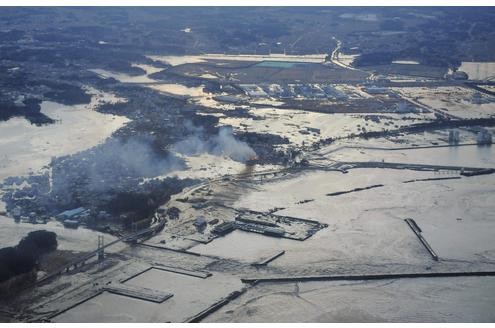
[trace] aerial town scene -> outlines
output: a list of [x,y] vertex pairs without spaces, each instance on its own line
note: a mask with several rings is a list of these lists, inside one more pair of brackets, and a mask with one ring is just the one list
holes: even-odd
[[1,7],[0,12],[0,323],[140,322],[161,323],[200,322],[495,322],[495,313],[495,55],[495,7],[310,7]]

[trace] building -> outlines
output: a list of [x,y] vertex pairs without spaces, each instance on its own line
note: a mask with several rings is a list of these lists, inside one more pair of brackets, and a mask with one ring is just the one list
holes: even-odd
[[474,104],[482,104],[482,98],[481,93],[477,92],[473,94],[471,101]]
[[242,84],[238,86],[250,97],[256,98],[263,97],[268,97],[268,95],[263,89],[258,86],[254,84]]
[[388,92],[388,88],[383,87],[371,86],[370,87],[366,87],[365,86],[364,91],[370,94],[381,94],[386,93]]
[[454,145],[460,144],[459,143],[460,139],[459,135],[459,131],[457,130],[450,130],[449,133],[449,144]]
[[193,224],[197,229],[204,229],[206,227],[207,223],[204,217],[203,216],[198,216]]
[[490,132],[486,129],[482,129],[478,132],[477,139],[477,144],[480,145],[491,145],[492,143],[492,136]]
[[70,228],[77,229],[80,223],[79,221],[75,220],[74,220],[66,219],[68,220],[64,220],[63,223],[64,227]]
[[232,231],[236,228],[235,222],[231,221],[227,221],[217,225],[213,228],[212,232],[218,235],[224,235]]
[[394,104],[393,108],[393,112],[398,113],[407,113],[416,112],[416,110],[410,103],[403,101],[395,104]]
[[463,71],[456,71],[449,73],[445,75],[445,78],[449,79],[458,80],[468,80],[469,77],[467,73]]
[[83,218],[89,215],[90,210],[83,207],[73,209],[62,212],[57,215],[56,216],[57,219],[65,221],[66,220],[74,220]]

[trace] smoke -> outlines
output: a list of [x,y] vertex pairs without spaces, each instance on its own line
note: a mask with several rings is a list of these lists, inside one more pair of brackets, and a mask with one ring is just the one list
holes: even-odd
[[226,156],[238,162],[244,162],[256,156],[255,151],[246,143],[235,138],[231,127],[221,127],[218,134],[211,137],[206,137],[204,131],[201,127],[195,127],[190,122],[186,123],[186,128],[190,134],[187,138],[176,143],[172,148],[178,153],[186,155],[197,155],[207,153],[217,156]]
[[89,180],[92,186],[95,190],[106,188],[102,183],[115,182],[125,177],[136,177],[152,178],[183,167],[182,162],[177,158],[169,154],[161,154],[153,149],[149,140],[131,139],[126,141],[116,140],[109,141],[105,145],[93,159],[94,161],[89,170]]
[[131,191],[140,189],[139,183],[144,178],[153,178],[167,173],[174,170],[185,168],[184,161],[177,157],[154,146],[152,138],[141,137],[124,140],[119,138],[111,138],[104,143],[93,148],[73,155],[57,158],[52,161],[52,192],[59,201],[63,200],[70,204],[74,198],[88,198],[94,192],[105,192],[111,190],[126,190]]
[[160,154],[151,147],[151,141],[131,139],[125,142],[117,141],[108,144],[107,151],[99,156],[97,159],[103,165],[107,165],[107,163],[113,163],[130,171],[132,177],[133,176],[152,177],[171,170],[171,169],[175,168],[176,161],[167,154],[165,155]]

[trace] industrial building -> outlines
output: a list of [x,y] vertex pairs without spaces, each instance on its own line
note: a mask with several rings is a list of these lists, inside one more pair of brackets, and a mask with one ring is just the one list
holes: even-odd
[[450,130],[449,133],[449,144],[450,144],[454,145],[459,144],[460,139],[459,135],[459,131],[457,130]]
[[492,143],[492,135],[488,130],[483,128],[483,129],[480,130],[477,135],[477,144],[480,145],[491,145]]
[[63,221],[68,220],[79,220],[79,219],[87,217],[89,214],[89,209],[87,209],[83,207],[78,207],[80,208],[70,209],[72,210],[67,210],[56,215],[56,218]]
[[309,99],[328,99],[343,100],[348,99],[346,95],[340,91],[336,90],[332,85],[322,84],[287,84],[283,85],[275,84],[262,84],[258,85],[254,84],[242,84],[238,86],[244,91],[246,95],[252,98],[261,98],[290,99],[300,98]]

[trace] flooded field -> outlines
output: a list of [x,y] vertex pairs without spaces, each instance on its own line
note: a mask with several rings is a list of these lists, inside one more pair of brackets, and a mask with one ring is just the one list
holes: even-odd
[[[0,215],[0,224],[2,228],[0,230],[0,248],[4,247],[15,246],[19,241],[22,238],[30,232],[38,230],[47,230],[57,233],[58,249],[63,250],[67,250],[81,252],[87,252],[95,250],[98,245],[98,235],[104,235],[105,243],[109,243],[118,238],[111,235],[103,233],[96,233],[92,230],[81,227],[77,229],[66,229],[61,222],[51,221],[45,224],[17,223],[11,218]],[[113,249],[119,249],[118,245]]]
[[491,80],[495,79],[495,62],[462,62],[458,70],[466,72],[471,80]]
[[495,147],[487,146],[467,145],[469,146],[461,146],[430,148],[408,149],[385,150],[377,149],[355,148],[345,148],[332,154],[333,159],[341,161],[369,161],[380,162],[384,160],[388,162],[407,163],[418,163],[434,165],[444,165],[474,167],[495,167]]
[[312,322],[494,322],[492,295],[495,291],[495,277],[485,278],[445,278],[386,280],[374,282],[357,281],[331,282],[308,282],[284,284],[259,284],[242,296],[207,318],[205,322],[291,322],[295,321]]
[[175,66],[191,63],[199,63],[211,60],[224,60],[247,61],[261,62],[264,61],[297,62],[318,63],[322,63],[324,60],[326,55],[322,54],[300,55],[271,54],[269,55],[244,55],[208,54],[203,55],[193,56],[149,56],[149,58]]
[[157,84],[149,87],[151,87],[151,88],[161,92],[169,93],[175,95],[194,97],[201,97],[206,95],[203,91],[204,86],[194,87],[189,87],[179,84]]
[[396,60],[391,62],[394,64],[398,64],[413,65],[418,65],[419,63],[418,61],[404,60]]
[[[234,207],[254,209],[263,211],[272,208],[283,208],[275,214],[316,220],[330,225],[304,242],[293,242],[246,233],[236,232],[205,245],[196,246],[194,250],[201,253],[238,259],[244,261],[251,261],[282,248],[287,253],[275,261],[273,265],[287,266],[304,263],[308,265],[328,261],[335,263],[351,261],[371,263],[387,262],[404,263],[419,263],[428,259],[428,255],[421,246],[412,232],[403,220],[410,217],[415,219],[425,232],[425,236],[441,258],[477,261],[495,256],[495,243],[489,240],[490,233],[495,227],[490,217],[493,194],[493,177],[476,177],[457,180],[422,181],[413,183],[403,183],[412,180],[438,177],[432,172],[419,172],[398,170],[356,169],[345,175],[338,172],[314,172],[283,181],[263,185],[260,190],[247,193],[238,200]],[[383,187],[330,197],[326,195],[333,192],[382,183]],[[276,190],[291,190],[291,193],[280,193]],[[480,236],[475,243],[474,236]],[[344,204],[354,204],[350,208]],[[238,239],[245,241],[237,244]]]
[[2,149],[0,167],[0,180],[9,176],[22,175],[26,174],[31,170],[35,171],[49,163],[52,157],[72,154],[85,149],[91,148],[104,140],[129,121],[126,117],[107,114],[103,114],[93,110],[97,103],[111,101],[116,101],[112,95],[107,96],[95,97],[90,105],[79,105],[69,106],[47,101],[41,103],[41,112],[57,122],[53,124],[40,126],[31,125],[27,120],[20,118],[13,118],[4,122],[0,122],[0,145]]
[[233,291],[241,288],[241,284],[237,279],[221,274],[215,274],[205,279],[178,274],[156,269],[152,269],[124,283],[130,285],[158,290],[172,293],[173,297],[161,303],[155,303],[134,298],[105,292],[59,315],[52,320],[55,322],[170,322],[180,322],[207,308]]
[[135,322],[495,322],[495,52],[495,8],[462,9],[409,7],[221,8],[59,8],[27,9],[13,6],[0,11],[0,322]]
[[236,230],[223,237],[217,239],[205,245],[200,244],[190,249],[191,251],[206,255],[209,255],[238,260],[247,263],[254,263],[262,260],[274,254],[279,250],[290,249],[297,245],[300,241],[276,238],[238,230]]
[[456,118],[471,118],[490,117],[494,114],[495,106],[495,97],[480,93],[474,90],[463,87],[455,86],[437,87],[432,88],[424,87],[392,88],[392,89],[405,98],[419,103],[434,111],[441,112]]
[[87,301],[79,306],[64,313],[54,318],[52,321],[61,323],[66,322],[140,322],[141,316],[147,316],[150,320],[157,321],[162,318],[157,317],[156,312],[157,304],[121,295],[114,294],[107,292],[103,293]]
[[[143,84],[150,83],[154,83],[157,81],[148,77],[148,74],[140,75],[135,76],[122,73],[113,72],[101,69],[90,69],[88,70],[104,78],[113,78],[121,82],[126,83],[138,83]],[[154,69],[150,70],[151,66],[146,66],[147,70],[151,72],[156,72]],[[159,71],[162,69],[158,70]]]
[[[383,117],[383,122],[377,121],[366,120],[366,115],[354,114],[343,114],[339,113],[330,115],[322,113],[315,113],[310,111],[291,109],[258,108],[248,111],[255,117],[243,118],[231,117],[219,118],[222,124],[234,126],[238,131],[249,131],[261,133],[273,133],[285,137],[289,140],[291,145],[298,145],[309,144],[325,138],[334,138],[361,132],[361,129],[365,124],[368,131],[381,131],[392,123],[398,126],[408,125],[407,121],[400,120],[404,115],[393,114],[383,115],[376,115],[377,118]],[[420,120],[420,116],[412,114],[406,116]]]

